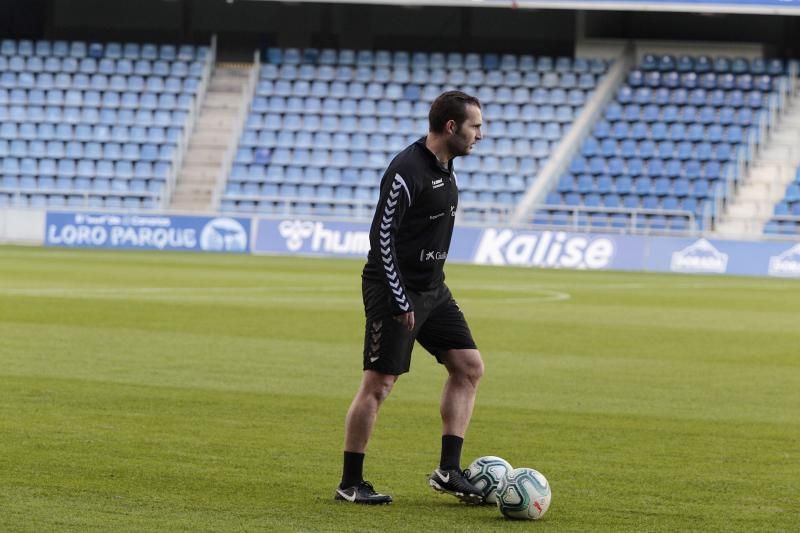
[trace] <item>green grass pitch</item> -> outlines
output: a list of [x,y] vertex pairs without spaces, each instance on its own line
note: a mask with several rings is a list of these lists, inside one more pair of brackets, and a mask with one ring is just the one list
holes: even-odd
[[800,526],[800,282],[790,280],[564,271],[448,265],[448,283],[467,316],[487,365],[465,446],[463,466],[480,455],[495,455],[542,472],[552,484],[553,500],[547,515],[539,522],[510,522],[491,507],[467,507],[428,488],[427,477],[438,461],[440,435],[438,401],[445,371],[417,347],[410,373],[402,377],[381,412],[367,455],[365,476],[396,499],[393,505],[368,509],[331,500],[340,474],[344,415],[360,378],[363,319],[359,275],[363,261],[4,247],[0,253],[0,531],[585,531],[797,531]]

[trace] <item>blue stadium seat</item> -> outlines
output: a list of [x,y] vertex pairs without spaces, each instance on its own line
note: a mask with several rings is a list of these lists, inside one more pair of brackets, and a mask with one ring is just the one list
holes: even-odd
[[652,189],[652,184],[651,179],[645,176],[640,176],[634,180],[633,189],[636,194],[641,195],[646,195],[650,193]]
[[573,190],[583,194],[591,192],[595,190],[594,177],[590,174],[582,174],[578,176]]
[[699,179],[692,182],[692,194],[696,197],[706,197],[710,195],[709,182],[703,179]]

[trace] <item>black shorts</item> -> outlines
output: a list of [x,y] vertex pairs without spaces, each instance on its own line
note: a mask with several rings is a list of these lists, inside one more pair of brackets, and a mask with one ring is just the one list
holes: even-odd
[[464,315],[445,284],[430,291],[417,292],[410,290],[406,291],[414,306],[415,324],[413,331],[409,331],[396,320],[392,313],[392,296],[385,283],[371,280],[362,280],[362,290],[366,319],[363,362],[363,370],[374,370],[385,374],[398,375],[408,372],[410,367],[411,354],[415,339],[442,364],[440,356],[449,349],[477,349]]

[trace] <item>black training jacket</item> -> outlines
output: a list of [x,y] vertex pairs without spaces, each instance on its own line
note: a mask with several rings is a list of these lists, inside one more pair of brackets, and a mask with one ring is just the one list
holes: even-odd
[[393,308],[396,315],[414,310],[405,290],[423,291],[437,287],[444,282],[443,268],[449,250],[458,202],[458,189],[451,161],[447,167],[443,166],[427,148],[423,137],[399,153],[391,162],[381,180],[380,196],[370,230],[370,249],[362,277],[368,280],[384,281],[393,295]]

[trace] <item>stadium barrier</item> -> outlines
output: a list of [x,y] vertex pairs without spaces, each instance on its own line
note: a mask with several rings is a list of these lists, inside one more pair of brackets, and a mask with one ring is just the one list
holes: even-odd
[[44,242],[45,246],[92,248],[113,248],[117,249],[249,253],[250,249],[252,220],[245,218],[138,214],[132,213],[46,212]]
[[[23,242],[55,247],[106,248],[137,250],[162,250],[364,258],[369,248],[369,225],[364,222],[349,222],[307,218],[283,218],[168,215],[147,215],[127,213],[6,210],[0,212],[0,239],[6,242]],[[457,225],[451,247],[447,254],[440,250],[421,250],[418,261],[437,261],[445,257],[452,262],[523,267],[742,275],[800,278],[800,244],[786,241],[746,241],[662,236],[572,232],[555,230],[503,227],[484,227]],[[33,239],[30,227],[41,232],[38,239]]]
[[[759,276],[800,277],[800,243],[740,241],[636,235],[628,235],[521,229],[505,227],[480,227],[456,226],[447,259],[454,262],[525,267],[721,274]],[[288,254],[353,257],[364,257],[369,248],[368,225],[364,223],[336,222],[308,219],[261,219],[254,219],[252,252],[256,254]],[[432,261],[443,258],[441,250],[422,250],[418,261]]]
[[[263,218],[168,215],[146,215],[126,213],[10,210],[0,211],[0,241],[5,242],[75,248],[111,248],[120,249],[303,255],[363,258],[369,249],[368,224],[305,218]],[[745,275],[752,276],[800,277],[800,243],[774,241],[743,241],[697,238],[573,232],[548,229],[540,230],[505,227],[457,226],[447,257],[451,262],[526,267]],[[434,261],[446,257],[440,250],[422,250],[419,261]]]

